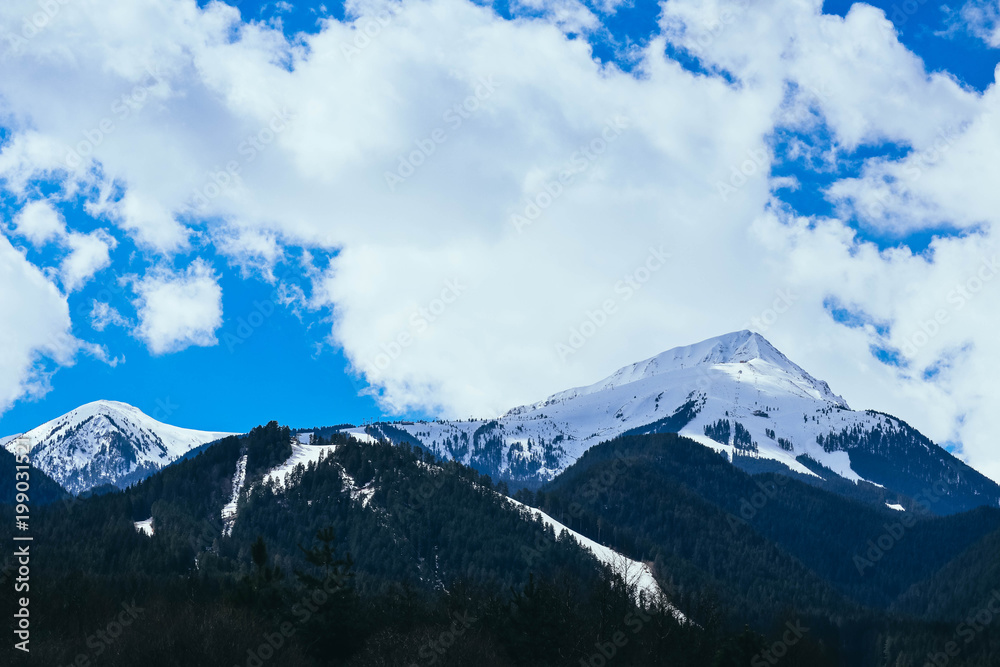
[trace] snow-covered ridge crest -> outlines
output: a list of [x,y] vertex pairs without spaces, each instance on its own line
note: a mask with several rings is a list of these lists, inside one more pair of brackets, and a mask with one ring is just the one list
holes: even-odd
[[[772,459],[800,475],[816,476],[798,457],[805,455],[854,482],[860,478],[851,468],[845,452],[826,452],[816,438],[860,424],[866,429],[876,427],[880,419],[851,411],[845,400],[785,356],[760,334],[742,330],[673,349],[625,367],[594,384],[557,393],[540,402],[515,408],[496,420],[416,422],[393,425],[392,430],[403,431],[440,456],[456,459],[497,477],[550,480],[592,446],[628,433],[677,432],[725,453],[731,460],[734,453]],[[723,420],[734,430],[724,439],[706,437]]]
[[[738,465],[789,472],[825,481],[837,477],[857,484],[868,482],[896,494],[889,502],[945,474],[962,463],[897,418],[872,411],[855,411],[823,381],[816,379],[784,355],[760,334],[744,330],[673,349],[620,369],[599,382],[552,395],[543,401],[514,408],[498,419],[402,422],[378,425],[380,433],[398,442],[415,442],[444,458],[454,459],[501,480],[540,482],[551,480],[593,446],[626,435],[677,433],[719,452]],[[954,511],[1000,502],[1000,487],[970,468],[964,470],[964,483],[949,496]],[[913,456],[922,461],[914,468]]]
[[785,356],[760,334],[747,330],[743,330],[704,340],[692,345],[673,348],[655,356],[622,368],[603,380],[588,386],[575,388],[554,394],[540,403],[515,409],[511,412],[544,407],[551,404],[616,388],[639,381],[683,371],[695,371],[729,365],[753,363],[757,370],[784,379],[788,385],[813,398],[827,401],[842,408],[849,409],[847,402],[838,395],[834,394],[827,383],[815,378]]
[[[82,406],[26,432],[23,436],[31,440],[31,456],[33,465],[51,476],[70,492],[77,493],[105,484],[123,487],[136,482],[178,459],[194,448],[233,434],[222,432],[209,432],[177,427],[159,422],[133,406],[118,401],[100,400]],[[4,444],[9,450],[13,445],[12,439]]]

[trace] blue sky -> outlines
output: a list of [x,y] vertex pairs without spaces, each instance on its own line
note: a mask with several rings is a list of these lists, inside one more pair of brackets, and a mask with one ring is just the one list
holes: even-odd
[[[821,13],[804,2],[601,2],[566,0],[497,3],[489,13],[464,0],[391,3],[236,3],[242,19],[216,4],[176,0],[171,14],[143,3],[96,29],[120,54],[65,41],[94,19],[70,5],[6,55],[11,74],[0,87],[0,209],[12,270],[6,298],[12,318],[0,432],[16,433],[99,397],[125,401],[164,421],[193,428],[240,431],[273,419],[296,426],[357,422],[369,418],[485,415],[605,376],[623,364],[762,320],[775,293],[792,292],[797,308],[761,333],[857,406],[892,411],[971,456],[986,451],[985,422],[993,399],[981,391],[980,371],[1000,365],[987,344],[992,285],[956,296],[993,252],[993,218],[982,188],[994,166],[977,167],[978,147],[990,141],[997,51],[996,8],[976,0],[949,8],[927,2],[825,3]],[[636,265],[656,247],[674,249],[674,261],[569,359],[553,352]],[[18,35],[34,4],[25,1],[2,10],[3,35]],[[200,205],[195,200],[222,172],[227,184]],[[97,137],[93,152],[74,162],[65,153]],[[527,228],[508,223],[534,206],[540,216]],[[928,321],[942,313],[948,324],[922,342]],[[67,47],[76,57],[71,68],[50,66]]]
[[[150,268],[139,249],[126,237],[120,239],[110,266],[100,271],[84,288],[68,296],[74,334],[113,350],[114,364],[83,354],[74,365],[59,369],[51,378],[51,390],[42,399],[21,402],[2,417],[3,428],[19,433],[92,400],[111,399],[133,404],[161,421],[207,430],[244,431],[273,419],[296,426],[328,425],[379,418],[383,414],[374,398],[363,395],[367,386],[347,370],[348,363],[338,349],[327,342],[328,323],[315,314],[301,313],[280,303],[273,284],[259,277],[248,277],[220,261],[218,268],[225,324],[216,332],[217,344],[208,347],[194,346],[175,353],[154,354],[130,333],[131,326],[93,330],[91,315],[93,301],[108,303],[134,322],[134,297],[126,280]],[[63,208],[68,226],[83,232],[93,231],[99,224],[78,205]],[[295,249],[290,249],[289,263],[277,270],[286,281],[302,283],[307,280],[294,266]],[[51,246],[40,252],[27,248],[28,256],[41,264],[56,261],[63,252]],[[213,254],[200,250],[176,257],[179,264]],[[7,209],[16,209],[17,203],[7,200]],[[36,186],[44,192],[48,184],[40,181]]]

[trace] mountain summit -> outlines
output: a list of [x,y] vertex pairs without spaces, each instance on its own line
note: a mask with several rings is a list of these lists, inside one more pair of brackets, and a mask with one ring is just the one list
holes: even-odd
[[[32,442],[32,464],[52,477],[70,492],[76,494],[94,487],[109,484],[122,488],[141,480],[199,446],[229,435],[221,432],[207,432],[181,428],[161,423],[131,405],[115,401],[101,400],[86,404],[23,434]],[[0,444],[10,449],[16,436],[0,439]]]
[[689,346],[674,348],[658,355],[622,368],[604,380],[587,387],[573,389],[553,395],[544,404],[616,388],[630,383],[660,376],[683,372],[698,374],[715,367],[750,363],[752,368],[779,381],[784,390],[810,398],[828,402],[835,406],[848,409],[847,401],[833,393],[827,383],[816,379],[790,360],[761,335],[748,330],[744,330],[709,339]]
[[714,449],[738,466],[754,470],[774,470],[845,489],[860,486],[893,500],[893,493],[913,499],[943,479],[945,499],[936,498],[935,510],[943,514],[980,505],[1000,505],[1000,487],[942,449],[900,419],[872,411],[853,411],[844,399],[785,356],[760,334],[743,330],[671,350],[622,368],[596,384],[559,392],[542,401],[512,409],[497,420],[444,421],[381,425],[369,430],[377,437],[414,441],[442,456],[463,462],[495,477],[530,486],[548,481],[579,458],[589,447],[622,435],[675,432]]

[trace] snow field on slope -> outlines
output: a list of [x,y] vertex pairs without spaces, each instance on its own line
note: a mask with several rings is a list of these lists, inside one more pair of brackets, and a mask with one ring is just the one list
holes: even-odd
[[142,533],[150,537],[154,536],[153,520],[152,516],[151,518],[138,522],[134,522],[134,526],[137,531]]
[[223,534],[227,536],[231,535],[236,519],[239,498],[244,486],[246,475],[246,470],[248,457],[245,453],[237,462],[236,470],[232,482],[231,500],[221,509],[221,518],[223,522]]
[[617,573],[623,576],[628,584],[635,586],[637,597],[641,592],[647,601],[665,600],[677,620],[685,622],[686,618],[679,610],[669,605],[664,594],[655,579],[648,565],[631,559],[572,530],[554,519],[543,511],[523,504],[511,498],[506,498],[510,503],[531,515],[538,518],[546,525],[552,527],[556,535],[568,534],[581,546],[591,552],[601,563],[609,566]]

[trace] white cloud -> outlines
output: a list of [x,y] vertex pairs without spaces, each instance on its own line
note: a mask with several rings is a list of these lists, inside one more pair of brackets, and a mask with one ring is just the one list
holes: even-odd
[[524,11],[545,16],[547,20],[567,33],[577,33],[593,31],[601,25],[598,18],[583,4],[577,0],[516,0],[512,4],[512,11]]
[[62,160],[64,148],[56,138],[42,134],[29,128],[24,128],[19,132],[13,135],[0,151],[0,177],[4,182],[5,188],[15,194],[19,199],[23,199],[28,193],[29,184],[32,179],[51,176],[63,167]]
[[218,231],[213,240],[218,252],[229,259],[232,264],[240,269],[241,276],[246,278],[257,274],[272,283],[275,279],[273,272],[276,263],[283,258],[282,246],[274,233],[255,229],[224,228]]
[[110,253],[117,245],[117,241],[103,230],[97,230],[88,234],[71,233],[66,236],[65,242],[70,251],[68,255],[62,262],[60,266],[61,280],[65,290],[69,292],[75,291],[85,284],[99,271],[111,264]]
[[898,41],[894,29],[881,10],[862,3],[853,4],[846,17],[820,14],[822,0],[771,0],[759,3],[740,0],[673,0],[665,5],[662,23],[669,36],[713,67],[730,72],[747,82],[778,87],[792,86],[790,97],[777,120],[790,123],[808,118],[807,109],[815,107],[836,135],[839,146],[852,149],[861,144],[894,141],[922,148],[933,143],[938,133],[971,119],[977,111],[977,94],[963,89],[952,76],[941,72],[927,73],[921,60]]
[[172,254],[188,248],[190,232],[164,207],[131,190],[119,200],[110,202],[105,200],[92,204],[87,208],[93,215],[104,216],[114,220],[125,230],[131,233],[139,245],[163,254]]
[[952,16],[953,28],[961,26],[988,45],[994,48],[1000,48],[1000,5],[994,0],[969,0],[961,8],[956,16]]
[[917,229],[952,227],[962,229],[975,229],[985,224],[991,227],[1000,221],[993,193],[1000,171],[995,155],[1000,148],[1000,91],[994,86],[981,98],[981,113],[962,126],[939,134],[935,142],[898,160],[870,159],[859,178],[840,181],[829,189],[831,198],[842,205],[846,214],[854,215],[872,225],[903,233]]
[[[8,188],[22,190],[38,175],[64,173],[62,197],[85,196],[92,214],[113,221],[163,264],[198,243],[210,245],[243,271],[267,276],[287,245],[321,249],[335,257],[318,271],[310,304],[333,318],[331,338],[395,409],[427,408],[451,415],[488,414],[588,381],[664,349],[739,328],[768,309],[781,289],[797,294],[794,307],[764,332],[784,351],[858,406],[888,409],[940,440],[961,440],[969,459],[1000,476],[1000,459],[991,451],[990,402],[1000,398],[984,375],[1000,371],[987,337],[996,327],[992,297],[984,290],[899,371],[872,358],[870,344],[901,345],[993,245],[996,123],[979,115],[997,106],[995,88],[980,96],[944,73],[929,72],[899,41],[881,11],[858,3],[845,18],[822,15],[820,0],[719,1],[671,0],[663,4],[661,31],[639,52],[635,75],[595,64],[586,42],[566,39],[565,30],[599,28],[583,5],[571,2],[530,3],[541,19],[501,20],[491,9],[461,0],[402,2],[385,15],[382,2],[351,2],[348,23],[326,19],[320,32],[292,44],[266,25],[239,25],[236,10],[216,2],[200,10],[192,0],[148,0],[127,5],[97,0],[85,9],[68,3],[51,25],[7,58],[0,96],[16,127],[0,159]],[[938,241],[923,255],[862,244],[842,221],[798,219],[773,198],[793,181],[769,179],[772,157],[765,147],[776,128],[828,131],[828,138],[800,151],[825,169],[857,147],[890,141],[913,152],[901,162],[872,159],[859,179],[836,183],[827,195],[883,233],[950,225],[980,232]],[[160,269],[137,279],[139,334],[155,354],[213,343],[222,318],[219,283],[206,263],[198,262],[179,274]],[[888,334],[838,325],[823,308],[832,297],[893,326]],[[556,349],[610,298],[618,308],[579,351],[562,361]],[[618,289],[660,245],[672,258],[637,289]],[[943,131],[956,137],[943,157],[922,165],[920,179],[901,178],[917,156],[929,154]],[[711,75],[691,73],[665,56],[668,44],[696,52]],[[32,2],[19,0],[0,7],[0,21],[14,27]],[[307,296],[294,286],[283,286],[300,306]],[[607,130],[617,116],[629,119],[621,133]],[[867,215],[863,204],[874,196],[883,206]],[[73,149],[95,161],[66,162]],[[511,216],[530,217],[534,222],[516,229]],[[375,360],[398,349],[384,369]],[[387,172],[400,179],[390,191]]]
[[[853,232],[837,221],[794,218],[775,212],[761,217],[754,226],[755,235],[773,252],[787,255],[787,279],[800,296],[800,302],[781,321],[772,341],[793,358],[805,359],[810,372],[829,381],[834,388],[843,388],[853,407],[873,407],[905,418],[938,442],[961,442],[966,456],[988,474],[1000,479],[1000,464],[995,455],[995,440],[984,422],[995,399],[990,378],[1000,367],[1000,358],[994,334],[1000,309],[1000,245],[995,232],[933,241],[928,253],[917,255],[901,248],[879,252],[872,244],[858,242]],[[869,316],[874,321],[892,324],[889,333],[825,325],[821,300],[833,294],[845,305]],[[906,365],[898,371],[873,359],[866,351],[871,344],[897,351]]]
[[9,409],[14,402],[22,398],[39,398],[48,391],[52,364],[66,365],[71,363],[81,344],[72,336],[69,309],[64,296],[45,276],[11,245],[6,237],[0,235],[0,309],[5,315],[0,322],[0,346],[4,350],[0,357],[0,414]]
[[590,4],[595,7],[599,11],[605,14],[613,14],[623,5],[631,7],[634,3],[634,0],[591,0]]
[[68,231],[63,217],[48,200],[35,200],[24,205],[14,217],[14,234],[25,237],[35,248],[41,248],[53,241],[68,251],[57,270],[64,289],[67,293],[75,291],[84,285],[99,271],[110,265],[110,253],[117,245],[117,241],[105,231],[100,229],[86,234]]
[[34,247],[41,247],[50,241],[61,239],[65,234],[65,224],[60,213],[54,209],[50,203],[45,200],[36,200],[25,205],[14,218],[15,229],[13,230],[17,235],[25,237]]
[[92,327],[98,331],[103,331],[109,326],[129,327],[133,324],[114,307],[107,303],[93,300],[90,315]]
[[198,259],[183,271],[175,273],[165,269],[156,270],[139,279],[132,286],[138,296],[134,303],[138,312],[139,324],[136,333],[154,355],[176,352],[192,346],[211,346],[217,343],[215,333],[222,323],[222,292],[215,275],[208,263]]

